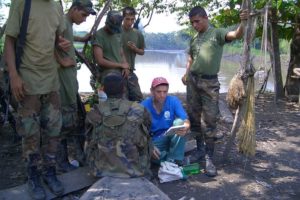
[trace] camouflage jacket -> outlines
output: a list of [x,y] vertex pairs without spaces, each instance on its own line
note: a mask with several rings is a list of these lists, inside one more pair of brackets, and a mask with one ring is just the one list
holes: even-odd
[[101,177],[105,176],[122,177],[133,177],[146,176],[150,174],[150,159],[152,148],[151,138],[149,136],[149,131],[151,123],[150,115],[140,104],[121,99],[108,99],[107,101],[101,102],[93,107],[93,109],[87,114],[86,121],[87,128],[86,143],[85,149],[87,157],[87,161],[91,169],[94,176]]

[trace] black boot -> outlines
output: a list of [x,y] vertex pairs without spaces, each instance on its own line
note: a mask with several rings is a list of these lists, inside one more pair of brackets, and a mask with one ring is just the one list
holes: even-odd
[[205,156],[206,152],[205,147],[204,140],[203,136],[197,136],[196,139],[197,150],[194,157],[195,161],[198,162],[204,161]]
[[44,181],[48,186],[51,191],[56,195],[62,195],[64,191],[64,188],[61,182],[57,179],[56,174],[56,170],[54,166],[47,166],[49,167],[45,167],[45,174],[43,175],[43,179]]
[[83,143],[81,142],[82,138],[81,136],[75,136],[75,138],[74,142],[76,151],[75,154],[76,152],[75,158],[79,163],[80,165],[78,166],[85,166],[85,161],[86,163],[85,156],[83,148]]
[[41,183],[40,177],[40,173],[37,168],[37,166],[30,166],[30,163],[27,168],[28,174],[28,186],[29,192],[32,198],[33,199],[38,200],[42,200],[46,198],[46,194],[44,189]]
[[215,166],[214,165],[212,161],[212,159],[214,152],[214,148],[215,144],[214,142],[214,138],[208,138],[210,139],[206,139],[206,148],[205,146],[206,152],[205,159],[206,163],[205,170],[205,174],[208,176],[213,177],[217,175],[217,171]]
[[60,172],[68,172],[76,169],[76,167],[70,164],[68,158],[67,144],[67,140],[65,139],[64,138],[58,146],[58,150],[56,154],[57,171],[58,170]]

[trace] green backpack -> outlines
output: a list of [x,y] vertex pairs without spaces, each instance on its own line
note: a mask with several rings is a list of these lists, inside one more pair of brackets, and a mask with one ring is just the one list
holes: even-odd
[[150,171],[150,146],[151,140],[148,133],[148,129],[144,123],[144,109],[140,104],[121,99],[108,99],[107,101],[98,103],[91,112],[87,116],[88,126],[92,125],[92,130],[90,135],[87,140],[88,145],[86,149],[87,157],[87,161],[94,175],[98,177],[108,176],[121,177],[136,177],[149,175]]

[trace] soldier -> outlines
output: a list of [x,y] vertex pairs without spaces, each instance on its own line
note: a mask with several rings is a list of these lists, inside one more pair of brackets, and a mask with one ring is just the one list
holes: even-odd
[[60,137],[61,122],[60,101],[58,92],[59,84],[57,69],[57,65],[54,55],[54,49],[57,41],[60,48],[67,50],[70,46],[70,42],[58,35],[64,31],[63,14],[62,9],[57,2],[51,0],[47,1],[32,1],[23,53],[19,70],[16,69],[15,54],[15,46],[17,37],[20,33],[20,29],[25,1],[12,1],[10,13],[5,31],[5,49],[4,53],[9,75],[12,94],[18,103],[17,116],[17,131],[22,137],[22,141],[23,155],[27,162],[28,182],[29,189],[33,199],[46,199],[45,191],[40,180],[42,170],[43,172],[42,178],[52,192],[57,195],[63,194],[64,188],[62,184],[56,177],[55,157]]
[[104,90],[108,97],[106,101],[102,102],[94,106],[92,111],[87,114],[86,123],[87,128],[91,130],[86,137],[86,148],[87,161],[91,169],[94,176],[99,177],[107,176],[120,177],[137,177],[150,175],[150,158],[153,147],[148,133],[151,123],[149,114],[139,103],[122,99],[122,97],[124,90],[124,79],[120,73],[109,73],[103,80]]
[[[119,12],[113,10],[108,12],[105,24],[105,26],[99,29],[93,37],[92,41],[93,51],[93,55],[97,64],[99,68],[100,74],[101,77],[97,77],[99,83],[103,84],[104,77],[111,72],[117,72],[122,73],[123,77],[127,79],[129,74],[129,66],[124,55],[122,46],[121,41],[121,27],[123,18]],[[125,91],[124,94],[128,94]]]
[[[80,138],[81,137],[79,127],[78,108],[78,104],[81,99],[77,99],[78,91],[78,87],[75,50],[73,46],[67,53],[68,57],[72,59],[72,63],[68,64],[62,63],[58,70],[59,77],[60,83],[60,96],[62,107],[62,131],[61,129],[62,140],[57,153],[57,157],[58,169],[65,172],[75,169],[75,167],[69,163],[69,158],[70,161],[75,160],[79,161],[80,165],[84,165],[84,156]],[[93,8],[93,3],[89,0],[74,0],[67,14],[65,15],[64,20],[66,26],[66,30],[64,32],[64,38],[68,39],[73,45],[73,41],[79,41],[84,42],[90,38],[88,34],[84,37],[73,36],[73,29],[72,27],[74,23],[78,25],[85,21],[87,17],[91,14],[96,14]]]
[[[196,6],[190,10],[189,17],[191,24],[197,33],[190,42],[189,55],[186,74],[188,78],[187,83],[189,91],[188,95],[191,95],[190,105],[188,105],[193,113],[192,118],[200,121],[191,124],[191,132],[195,135],[197,143],[197,148],[196,157],[199,162],[205,158],[206,167],[205,165],[206,176],[217,176],[217,171],[212,161],[212,157],[214,152],[216,129],[217,118],[219,114],[219,109],[218,105],[220,84],[218,80],[218,74],[220,67],[220,63],[222,56],[223,46],[228,42],[242,37],[243,33],[243,27],[242,23],[235,31],[229,31],[223,28],[215,28],[210,25],[206,11],[201,6]],[[248,18],[248,10],[241,11],[240,18],[243,20]],[[206,125],[205,129],[201,130],[201,116]]]
[[140,88],[138,81],[138,78],[134,72],[135,68],[135,58],[137,54],[140,55],[144,55],[144,53],[145,43],[143,34],[138,30],[132,27],[135,21],[135,18],[136,12],[134,8],[130,7],[125,7],[123,10],[123,16],[122,35],[121,40],[122,38],[122,43],[123,49],[126,59],[129,64],[129,72],[127,84],[128,92],[128,99],[132,101],[136,101],[141,102],[143,99],[143,95]]

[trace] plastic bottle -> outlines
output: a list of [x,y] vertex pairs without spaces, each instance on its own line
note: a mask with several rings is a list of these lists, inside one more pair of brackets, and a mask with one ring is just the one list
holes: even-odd
[[184,121],[182,119],[178,118],[176,118],[173,122],[173,126],[177,126],[185,124],[184,123]]
[[190,176],[188,175],[198,174],[202,171],[200,171],[200,167],[199,163],[194,163],[192,164],[188,164],[190,165],[183,166],[183,171],[186,175]]
[[98,95],[99,101],[106,101],[107,100],[107,96],[106,93],[102,90],[98,90]]

